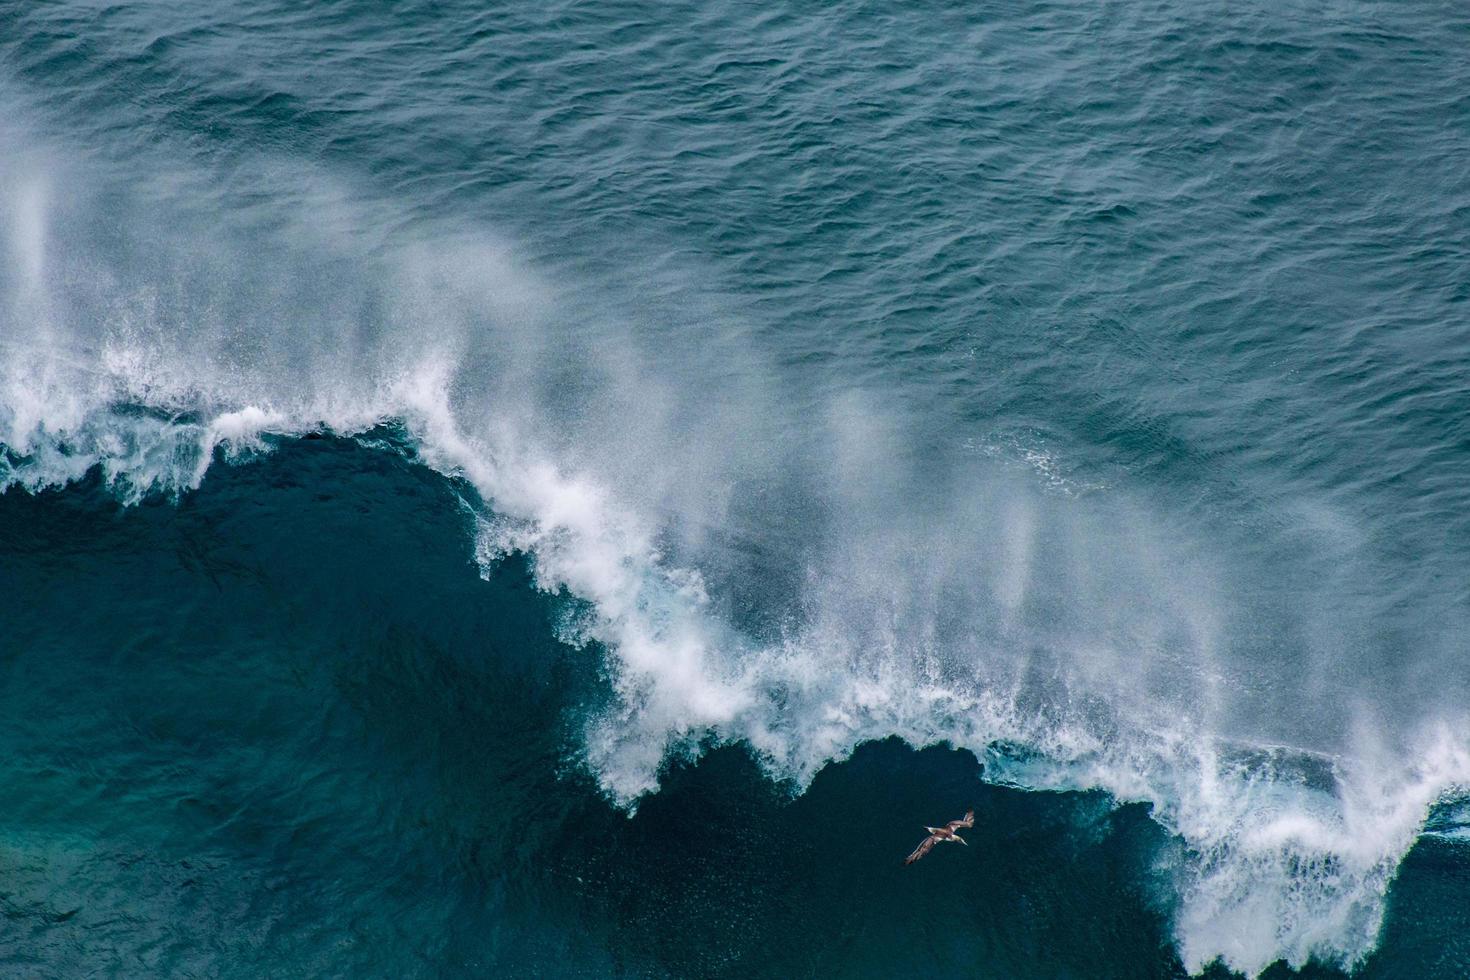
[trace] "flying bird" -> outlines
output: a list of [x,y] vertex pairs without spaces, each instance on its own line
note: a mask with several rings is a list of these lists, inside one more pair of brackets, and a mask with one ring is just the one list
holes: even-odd
[[905,865],[910,865],[926,855],[936,843],[943,841],[954,841],[964,844],[968,843],[956,833],[957,829],[974,827],[974,810],[968,810],[963,819],[951,821],[943,827],[925,827],[929,834],[908,857],[905,861]]

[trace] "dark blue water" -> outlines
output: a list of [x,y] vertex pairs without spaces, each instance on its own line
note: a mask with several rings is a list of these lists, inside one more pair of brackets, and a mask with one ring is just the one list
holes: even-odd
[[[1092,5],[733,7],[630,3],[485,9],[470,4],[0,5],[0,961],[12,976],[1285,976],[1458,977],[1470,972],[1470,289],[1470,16],[1447,4]],[[969,842],[902,867],[923,828],[974,807]]]

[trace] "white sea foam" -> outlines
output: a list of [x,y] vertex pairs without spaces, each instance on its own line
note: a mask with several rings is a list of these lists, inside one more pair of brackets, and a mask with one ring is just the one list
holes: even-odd
[[[1216,960],[1252,976],[1282,957],[1298,967],[1312,957],[1351,964],[1371,949],[1381,922],[1383,894],[1435,800],[1470,781],[1470,754],[1451,728],[1440,724],[1409,750],[1385,748],[1364,735],[1355,752],[1323,761],[1327,776],[1314,782],[1292,767],[1290,752],[1246,754],[1206,736],[1187,721],[1161,728],[1156,717],[1133,729],[1116,717],[1100,728],[1086,713],[1030,714],[1023,681],[999,690],[946,662],[902,630],[855,630],[837,617],[765,646],[739,637],[714,615],[700,574],[662,561],[652,526],[593,480],[563,470],[511,441],[491,443],[466,436],[453,419],[444,364],[428,362],[387,388],[375,418],[400,418],[415,435],[426,463],[472,482],[500,516],[483,531],[481,558],[488,562],[513,549],[531,554],[539,587],[570,592],[593,603],[579,636],[605,646],[619,699],[615,708],[589,721],[584,756],[609,795],[628,806],[655,789],[666,756],[705,738],[746,741],[777,775],[805,782],[830,760],[843,758],[863,740],[897,734],[918,746],[943,741],[984,753],[995,744],[1025,745],[1026,761],[1007,761],[991,752],[991,778],[1037,789],[1102,787],[1121,801],[1149,801],[1159,822],[1183,839],[1191,857],[1180,870],[1176,928],[1185,965],[1196,972]],[[247,404],[198,422],[100,409],[73,426],[36,426],[23,444],[30,452],[6,477],[31,489],[67,483],[97,465],[128,501],[150,491],[179,492],[197,487],[217,446],[226,456],[263,447],[262,433],[302,433],[323,422]],[[346,432],[362,425],[360,416],[336,420]]]
[[[63,486],[97,467],[123,500],[198,488],[212,460],[267,450],[268,438],[324,429],[352,435],[390,418],[406,425],[425,464],[472,483],[490,506],[476,550],[485,563],[511,550],[531,554],[538,586],[589,602],[570,639],[603,647],[618,700],[586,728],[584,758],[609,796],[629,806],[653,790],[666,757],[708,739],[747,742],[773,774],[803,783],[864,740],[897,734],[917,745],[946,741],[987,756],[990,778],[1041,789],[1100,787],[1122,801],[1145,801],[1184,845],[1175,926],[1185,966],[1197,972],[1216,959],[1252,975],[1278,959],[1357,962],[1376,940],[1385,888],[1435,800],[1470,782],[1465,720],[1432,703],[1388,721],[1359,709],[1363,692],[1343,684],[1298,707],[1290,670],[1261,653],[1234,654],[1257,607],[1234,604],[1236,571],[1184,525],[1121,492],[1067,478],[1056,448],[1023,457],[1041,483],[971,453],[936,475],[901,465],[913,429],[881,399],[855,390],[798,398],[742,340],[739,325],[716,323],[696,341],[641,333],[611,312],[562,318],[546,284],[517,267],[502,243],[471,234],[363,245],[377,225],[350,192],[316,174],[274,173],[276,192],[305,212],[266,250],[189,213],[190,180],[167,175],[177,227],[152,229],[164,252],[122,262],[87,253],[85,195],[58,203],[31,154],[4,158],[24,179],[6,183],[0,206],[14,262],[3,286],[0,485]],[[780,627],[743,632],[723,600],[732,585],[750,586],[747,552],[760,578],[799,568],[767,602],[790,601]],[[1340,564],[1351,535],[1335,530],[1330,556]],[[355,311],[376,303],[376,324],[360,323]]]

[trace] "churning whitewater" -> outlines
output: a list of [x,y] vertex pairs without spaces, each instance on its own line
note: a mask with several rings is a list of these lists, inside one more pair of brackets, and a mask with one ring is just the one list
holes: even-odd
[[[248,506],[289,524],[290,487],[311,482],[323,502],[356,472],[425,473],[443,497],[412,526],[456,521],[487,589],[520,560],[552,611],[548,637],[595,690],[549,710],[564,759],[544,774],[495,776],[517,821],[574,811],[582,777],[635,826],[669,780],[745,751],[792,807],[883,739],[972,752],[988,792],[1102,794],[1115,813],[1141,803],[1157,831],[1134,875],[1169,949],[1153,967],[1097,945],[1093,975],[1394,968],[1384,920],[1405,854],[1433,837],[1463,880],[1470,685],[1462,660],[1470,615],[1469,326],[1456,271],[1470,250],[1467,105],[1452,94],[1470,75],[1426,10],[1376,35],[1339,10],[1328,27],[1264,8],[1237,24],[1182,10],[935,12],[939,22],[855,5],[827,13],[674,17],[661,9],[504,15],[462,11],[496,43],[483,49],[431,10],[410,25],[365,10],[166,14],[149,5],[102,18],[9,8],[0,146],[0,216],[9,249],[0,279],[0,489],[60,514],[119,503],[113,522],[176,520],[267,466]],[[414,967],[345,959],[251,960],[258,970],[496,973],[780,975],[731,937],[721,960],[645,961],[628,922],[538,965],[447,938]],[[539,908],[599,910],[581,870],[530,885],[509,850],[483,874],[504,923]],[[12,659],[66,646],[66,623],[27,623],[11,631]],[[313,439],[355,448],[353,470],[292,473]],[[44,813],[5,824],[17,866],[60,867],[17,841],[46,839]],[[883,812],[896,837],[971,805],[981,782],[928,813]],[[1392,139],[1332,135],[1362,112],[1396,120]],[[1359,174],[1398,165],[1435,193],[1374,186]],[[12,547],[13,582],[43,582],[50,558]],[[330,690],[349,692],[400,682],[355,672],[345,656]],[[57,765],[18,750],[11,795]],[[353,518],[368,537],[402,518],[364,501]],[[1395,82],[1377,82],[1401,59],[1457,66]],[[105,533],[91,561],[133,563],[124,544]],[[864,975],[855,960],[810,961],[818,975]],[[1408,120],[1407,103],[1437,105],[1448,125]],[[233,565],[197,567],[228,598]],[[247,845],[212,843],[191,860],[221,861]],[[1003,837],[983,805],[971,838]],[[1451,971],[1454,946],[1415,961]],[[110,840],[107,818],[77,839]],[[189,854],[184,829],[159,836]],[[426,582],[395,586],[434,602]]]

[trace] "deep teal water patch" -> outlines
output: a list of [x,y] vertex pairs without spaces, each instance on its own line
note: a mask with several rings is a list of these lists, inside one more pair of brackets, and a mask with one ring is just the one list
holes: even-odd
[[[101,968],[122,974],[202,972],[407,975],[456,954],[458,909],[479,908],[479,921],[505,907],[494,876],[475,872],[475,856],[487,847],[511,849],[521,836],[513,821],[536,816],[519,796],[537,789],[505,777],[505,767],[552,781],[566,752],[561,710],[575,703],[564,650],[551,639],[545,604],[527,586],[525,568],[512,560],[491,582],[482,582],[467,553],[463,516],[447,486],[385,456],[336,441],[307,441],[268,462],[222,470],[205,490],[176,506],[157,500],[123,511],[95,483],[56,494],[6,494],[5,685],[8,790],[17,802],[6,810],[12,968],[63,976]],[[496,919],[523,971],[577,937]]]

